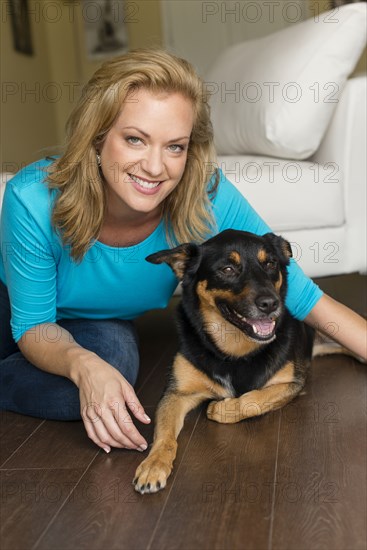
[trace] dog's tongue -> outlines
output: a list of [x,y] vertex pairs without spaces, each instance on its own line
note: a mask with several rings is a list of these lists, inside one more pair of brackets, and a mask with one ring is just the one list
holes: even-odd
[[268,319],[261,320],[255,319],[247,319],[247,321],[251,324],[253,329],[255,333],[260,335],[261,336],[266,336],[270,335],[273,331],[275,325],[275,321]]

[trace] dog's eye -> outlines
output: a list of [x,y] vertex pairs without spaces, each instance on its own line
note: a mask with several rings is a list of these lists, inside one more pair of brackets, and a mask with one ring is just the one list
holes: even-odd
[[227,275],[235,273],[235,269],[231,266],[229,265],[222,268],[221,271],[223,274]]
[[274,260],[267,260],[264,265],[266,269],[273,270],[277,268],[277,262]]

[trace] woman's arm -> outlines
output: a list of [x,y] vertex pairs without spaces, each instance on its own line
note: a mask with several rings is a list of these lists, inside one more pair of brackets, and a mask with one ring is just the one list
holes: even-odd
[[132,386],[115,368],[96,355],[77,344],[70,333],[56,323],[57,263],[62,245],[54,233],[49,216],[49,196],[47,188],[42,182],[45,175],[43,169],[45,162],[41,161],[26,168],[7,183],[1,215],[1,248],[6,282],[12,308],[12,326],[13,336],[23,354],[33,365],[42,370],[71,379],[79,389],[81,413],[89,437],[108,452],[111,446],[143,449],[147,444],[132,422],[127,407],[136,418],[145,423],[149,422]]
[[306,317],[305,322],[312,326],[350,350],[360,358],[367,362],[367,321],[346,306],[338,302],[329,296],[324,294]]
[[71,379],[79,389],[81,413],[84,424],[89,437],[108,453],[111,447],[122,447],[143,450],[147,449],[147,443],[135,427],[127,410],[127,406],[137,419],[146,424],[150,421],[129,382],[111,365],[92,352],[79,345],[68,331],[55,323],[45,323],[28,330],[22,336],[18,343],[19,348],[24,356],[35,366],[45,371]]

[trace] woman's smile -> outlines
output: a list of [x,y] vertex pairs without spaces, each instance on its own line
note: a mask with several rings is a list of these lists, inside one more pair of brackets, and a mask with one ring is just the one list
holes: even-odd
[[150,180],[129,173],[128,175],[132,181],[133,186],[141,193],[151,195],[158,192],[158,188],[163,182],[163,180],[160,181]]
[[134,101],[125,101],[115,122],[107,134],[100,149],[101,165],[107,192],[107,211],[114,219],[124,221],[137,221],[143,216],[160,216],[163,201],[175,188],[180,182],[185,170],[189,145],[194,119],[194,109],[191,101],[179,93],[152,93],[145,89],[141,89],[134,93]]

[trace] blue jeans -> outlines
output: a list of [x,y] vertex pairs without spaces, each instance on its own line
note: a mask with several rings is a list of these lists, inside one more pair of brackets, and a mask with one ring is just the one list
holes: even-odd
[[[68,378],[42,371],[30,363],[21,353],[12,336],[10,325],[10,307],[7,289],[0,280],[0,409],[11,411],[41,418],[57,420],[81,420],[80,412],[79,391],[76,385]],[[131,384],[135,384],[139,368],[139,356],[136,331],[133,322],[115,319],[109,320],[96,320],[75,319],[71,320],[59,320],[57,324],[66,329],[81,346],[95,353],[118,370]]]

